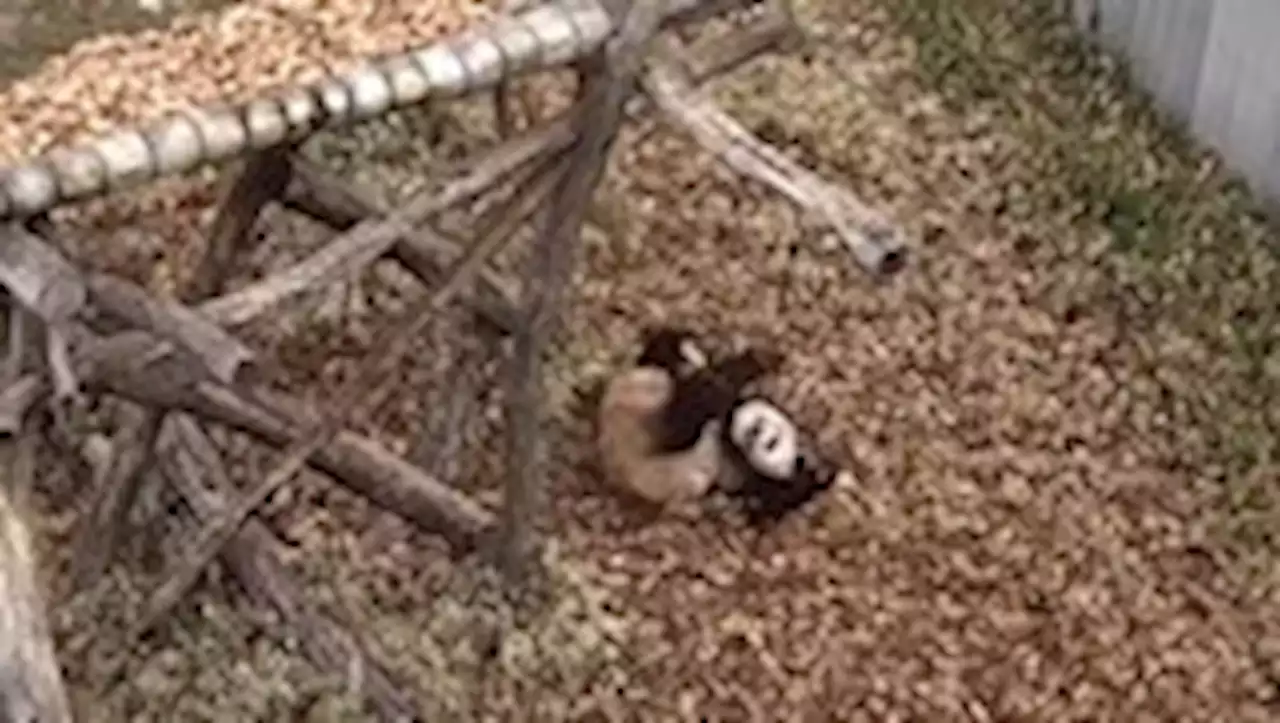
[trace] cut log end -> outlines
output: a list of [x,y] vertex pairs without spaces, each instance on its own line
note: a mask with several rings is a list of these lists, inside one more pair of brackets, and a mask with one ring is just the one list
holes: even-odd
[[895,276],[905,268],[910,259],[908,248],[902,244],[899,235],[890,229],[877,233],[870,233],[865,243],[856,246],[850,245],[861,263],[876,278],[885,279]]
[[878,271],[879,275],[884,276],[891,276],[895,275],[903,270],[909,261],[909,254],[906,248],[898,248],[886,251],[881,261]]

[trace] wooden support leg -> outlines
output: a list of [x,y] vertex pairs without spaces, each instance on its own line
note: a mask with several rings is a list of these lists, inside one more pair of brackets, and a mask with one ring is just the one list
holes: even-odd
[[289,157],[293,149],[288,147],[276,147],[254,155],[247,160],[240,174],[226,192],[208,238],[206,251],[187,285],[183,298],[188,302],[202,301],[223,293],[225,284],[231,273],[231,266],[237,249],[243,247],[246,238],[267,203],[282,198],[291,174]]
[[508,441],[506,491],[499,563],[512,589],[522,588],[540,555],[533,532],[539,504],[541,424],[537,418],[541,401],[541,357],[559,319],[565,288],[569,283],[583,218],[611,147],[643,55],[661,20],[654,3],[619,1],[613,9],[623,21],[619,32],[583,88],[577,140],[545,216],[524,276],[526,321],[517,332],[508,375]]

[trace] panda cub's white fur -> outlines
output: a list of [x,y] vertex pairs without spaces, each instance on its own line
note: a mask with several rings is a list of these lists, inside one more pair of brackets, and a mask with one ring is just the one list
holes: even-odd
[[754,398],[743,401],[733,412],[729,424],[729,437],[732,443],[741,450],[747,462],[755,471],[777,481],[791,479],[797,472],[800,453],[799,432],[788,416],[773,404],[761,398]]
[[791,416],[769,399],[749,393],[731,406],[725,423],[724,462],[720,487],[737,499],[751,525],[768,527],[832,487],[839,470],[816,452]]

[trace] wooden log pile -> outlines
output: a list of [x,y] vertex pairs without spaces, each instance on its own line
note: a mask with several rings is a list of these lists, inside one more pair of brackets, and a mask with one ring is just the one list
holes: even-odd
[[[0,433],[14,450],[37,433],[30,422],[44,406],[65,417],[96,395],[125,399],[144,410],[121,429],[107,453],[84,438],[72,440],[94,474],[92,499],[76,533],[72,572],[79,590],[95,585],[113,563],[124,522],[144,476],[157,469],[195,512],[202,525],[150,595],[127,639],[132,645],[167,617],[215,557],[222,560],[253,598],[278,609],[316,666],[340,672],[364,659],[364,694],[383,720],[415,719],[413,698],[370,658],[360,636],[313,610],[280,561],[281,542],[254,515],[265,499],[309,465],[389,513],[446,538],[458,552],[490,547],[514,589],[537,574],[533,520],[538,508],[541,356],[557,322],[586,210],[634,88],[729,166],[826,219],[860,263],[877,275],[897,272],[905,256],[892,224],[851,196],[757,140],[699,93],[697,77],[722,71],[769,47],[787,30],[777,14],[767,15],[734,42],[689,52],[659,38],[662,28],[747,2],[566,0],[524,10],[489,29],[243,108],[199,113],[49,155],[0,175],[0,215],[11,220],[0,232],[0,281],[10,297],[10,350],[0,395]],[[504,508],[498,515],[372,440],[345,428],[356,410],[375,407],[392,392],[393,370],[426,322],[455,302],[469,307],[488,328],[513,337],[508,372],[508,470]],[[507,82],[517,73],[571,63],[579,70],[579,101],[569,112],[512,136],[468,164],[468,171],[394,209],[383,206],[370,193],[298,157],[293,151],[317,127],[373,117],[395,106],[500,86],[499,103],[507,103]],[[244,154],[241,175],[227,191],[193,282],[177,299],[158,299],[125,279],[76,267],[65,252],[71,241],[42,214],[53,206]],[[384,322],[376,341],[378,366],[345,383],[324,411],[265,388],[255,373],[271,363],[234,335],[237,329],[320,287],[352,276],[382,257],[394,259],[431,290],[419,304]],[[21,464],[5,464],[11,473],[0,488],[0,697],[0,719],[69,721],[20,508],[26,482],[14,481]],[[336,235],[301,261],[235,291],[225,292],[226,273],[265,204],[278,203],[330,225]],[[209,428],[235,429],[281,451],[278,465],[244,492],[235,491]],[[488,196],[500,198],[465,245],[433,228],[434,218]],[[488,266],[488,260],[527,225],[536,237],[520,286]]]

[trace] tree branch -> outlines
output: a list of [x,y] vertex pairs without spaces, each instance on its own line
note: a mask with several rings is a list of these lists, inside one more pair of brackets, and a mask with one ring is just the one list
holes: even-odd
[[[242,367],[254,360],[255,354],[248,346],[200,313],[182,304],[157,299],[138,286],[121,278],[100,273],[87,274],[87,282],[93,306],[127,326],[143,330],[175,343],[191,351],[194,357],[204,364],[213,377],[225,382],[233,381]],[[222,280],[211,278],[208,283],[219,286]],[[214,268],[225,269],[225,264]]]
[[72,574],[77,586],[83,589],[100,577],[108,568],[115,554],[131,507],[136,498],[146,471],[153,461],[155,447],[164,413],[149,409],[140,409],[135,417],[124,424],[112,441],[110,458],[95,476],[93,494],[87,514],[79,520],[79,528],[72,558]]
[[687,62],[690,82],[695,85],[700,84],[715,76],[725,73],[776,47],[796,29],[793,21],[786,9],[767,12],[760,18],[743,28],[736,28],[722,37],[699,45],[689,49]]
[[87,290],[78,270],[67,261],[58,250],[37,235],[15,223],[0,229],[0,282],[22,306],[37,316],[47,325],[56,326],[66,323],[83,308],[87,300]]
[[29,373],[18,378],[0,391],[0,438],[16,436],[23,430],[25,418],[30,409],[50,391],[46,380],[34,373]]
[[[303,159],[298,159],[295,166],[295,179],[288,192],[287,205],[317,219],[338,230],[345,230],[367,218],[385,215],[387,211],[379,202],[350,183]],[[391,256],[426,285],[432,286],[438,283],[444,270],[443,259],[454,258],[463,251],[461,245],[423,224],[416,232],[401,239],[391,250]],[[478,289],[466,300],[483,319],[502,333],[509,333],[517,322],[512,282],[489,268],[480,273]]]
[[234,502],[224,514],[209,524],[193,545],[189,554],[177,564],[152,596],[128,638],[129,645],[169,612],[195,583],[204,569],[245,521],[267,497],[302,469],[308,459],[333,440],[340,430],[342,421],[358,403],[375,409],[386,392],[386,379],[393,378],[394,369],[429,319],[453,299],[476,275],[487,259],[502,246],[522,221],[522,209],[534,206],[528,199],[549,184],[544,177],[527,196],[513,199],[487,234],[474,244],[454,266],[444,283],[408,314],[407,328],[390,330],[379,337],[382,347],[373,354],[378,366],[374,369],[372,389],[359,377],[352,379],[338,394],[333,407],[320,424],[290,443],[284,454],[284,460],[244,497]]
[[315,286],[364,267],[392,249],[400,240],[414,235],[416,226],[439,212],[472,199],[501,183],[511,175],[537,158],[545,146],[537,136],[520,138],[501,148],[501,152],[487,156],[467,174],[447,184],[442,191],[422,193],[385,218],[366,218],[300,263],[233,293],[205,302],[199,310],[223,325],[241,325]]

